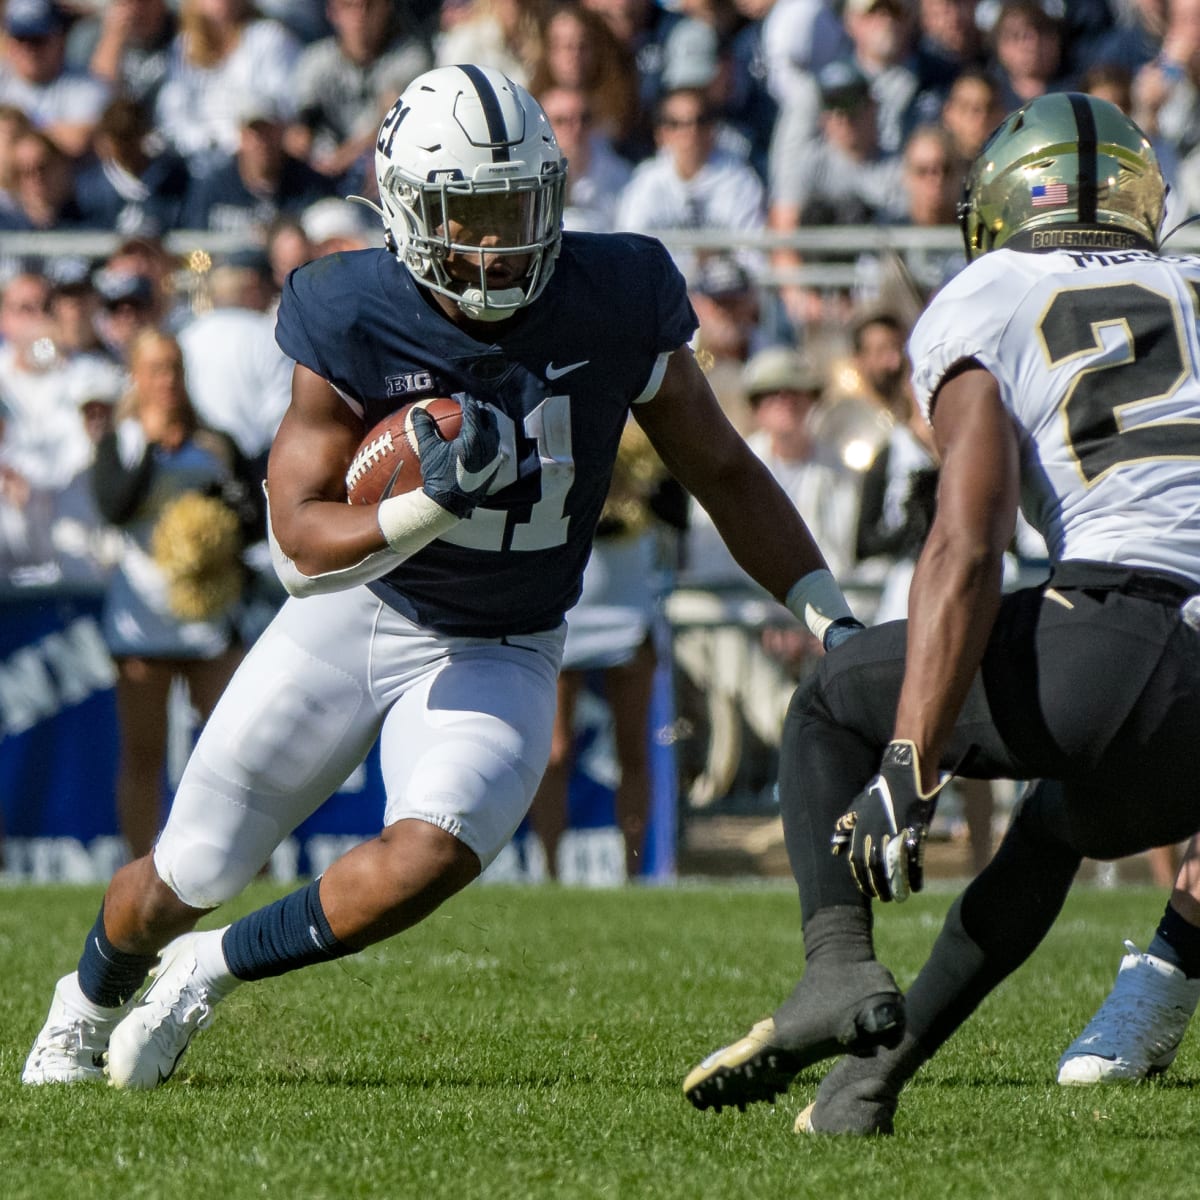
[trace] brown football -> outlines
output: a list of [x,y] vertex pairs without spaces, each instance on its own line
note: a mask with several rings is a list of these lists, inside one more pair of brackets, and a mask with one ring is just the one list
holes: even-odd
[[439,434],[446,440],[452,440],[461,430],[461,406],[456,399],[441,397],[409,403],[380,421],[363,439],[347,470],[346,479],[347,501],[352,504],[375,504],[386,498],[418,489],[423,484],[416,441],[410,422],[411,412],[418,407],[426,409],[435,419]]

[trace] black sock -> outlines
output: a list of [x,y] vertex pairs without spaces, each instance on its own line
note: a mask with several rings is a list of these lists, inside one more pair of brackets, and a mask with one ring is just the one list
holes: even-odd
[[340,942],[332,932],[320,901],[318,879],[308,886],[235,922],[226,930],[222,942],[222,949],[230,971],[238,980],[247,981],[276,976],[301,967],[342,957],[354,953],[353,949]]
[[873,927],[873,915],[869,905],[831,905],[815,912],[803,926],[806,962],[820,960],[827,963],[850,963],[870,960],[874,957],[872,931]]
[[104,910],[102,905],[94,926],[87,936],[84,949],[78,964],[77,971],[80,988],[86,998],[99,1006],[111,1008],[119,1007],[135,994],[159,956],[131,954],[120,950],[109,941],[104,928]]
[[1188,979],[1200,978],[1200,929],[1188,922],[1168,904],[1148,950],[1149,953],[1181,969]]

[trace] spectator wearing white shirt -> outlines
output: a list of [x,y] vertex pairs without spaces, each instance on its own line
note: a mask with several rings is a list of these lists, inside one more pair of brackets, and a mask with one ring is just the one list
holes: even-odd
[[410,81],[433,65],[429,44],[412,25],[406,8],[389,0],[328,0],[327,12],[335,33],[306,47],[296,67],[297,121],[289,131],[288,150],[333,179],[347,180],[373,152],[380,119]]
[[67,14],[51,0],[7,0],[4,13],[5,36],[0,64],[0,103],[18,107],[70,157],[79,157],[89,149],[92,132],[109,97],[109,88],[97,79],[66,65],[66,44]]
[[[658,105],[656,120],[657,155],[638,165],[622,194],[616,216],[617,228],[667,238],[673,230],[717,230],[733,233],[758,233],[765,227],[765,190],[756,172],[744,159],[717,147],[716,117],[703,89],[683,88],[667,92]],[[691,250],[673,250],[673,257],[690,284],[697,278],[702,256]],[[759,273],[759,257],[755,251],[740,251],[737,259],[753,278]]]
[[782,106],[816,98],[812,77],[829,63],[849,55],[853,51],[848,34],[833,6],[825,0],[775,0],[763,19],[763,41],[768,88],[778,104]]
[[[742,387],[752,415],[753,428],[746,439],[817,535],[832,573],[845,574],[854,562],[861,478],[843,464],[834,447],[823,443],[815,433],[814,417],[823,401],[825,376],[806,356],[790,347],[777,345],[758,350],[746,363],[742,373]],[[688,568],[683,577],[689,586],[742,584],[749,589],[754,586],[720,542],[703,510],[693,503],[689,534]]]
[[244,458],[265,470],[265,455],[290,399],[292,364],[274,342],[274,319],[267,311],[274,298],[267,258],[252,251],[234,255],[211,272],[208,289],[212,307],[181,330],[178,339],[183,354],[189,397],[203,424],[230,437]]
[[93,491],[91,475],[95,447],[114,427],[116,407],[127,385],[126,372],[115,364],[93,356],[78,363],[68,390],[69,397],[78,414],[78,420],[93,451],[66,484],[54,493],[53,523],[50,531],[56,565],[61,579],[73,583],[100,584],[105,582],[121,554],[121,535],[102,518]]
[[595,128],[594,116],[587,92],[583,89],[553,86],[541,93],[538,98],[550,122],[560,147],[569,164],[564,226],[568,231],[609,232],[615,228],[616,212],[620,196],[632,176],[632,166],[615,151],[609,138]]
[[[877,219],[900,218],[906,213],[902,163],[899,156],[884,154],[879,147],[876,105],[867,80],[851,62],[835,62],[824,69],[819,76],[822,100],[821,136],[813,139],[802,125],[793,124],[790,110],[783,111],[777,124],[771,150],[769,221],[770,229],[784,235],[804,225],[865,224]],[[838,311],[839,298],[829,301],[818,292],[789,280],[779,291],[790,320],[798,329],[845,315]],[[794,271],[802,263],[797,252],[784,245],[772,256],[779,271]]]
[[[768,789],[778,772],[774,756],[782,720],[797,680],[820,658],[820,645],[794,618],[757,588],[722,544],[704,508],[691,503],[685,561],[670,608],[680,623],[675,635],[674,652],[685,699],[684,715],[708,732],[705,761],[687,787],[690,804],[701,808],[729,794],[739,776],[765,781]],[[824,405],[825,378],[814,362],[788,346],[776,345],[757,351],[744,366],[741,381],[753,428],[746,441],[786,492],[820,543],[831,572],[844,573],[852,561],[859,503],[860,478],[843,465],[834,447],[818,438],[813,417]],[[771,749],[765,758],[755,744]]]
[[5,458],[8,468],[30,484],[53,490],[64,486],[89,459],[91,451],[71,395],[73,367],[56,346],[50,307],[52,287],[49,279],[32,271],[14,275],[0,295],[0,391],[8,411],[5,438]]
[[53,557],[52,530],[54,491],[31,482],[19,452],[14,454],[11,408],[0,392],[0,577],[9,585],[27,581],[46,582],[46,574]]
[[895,154],[901,150],[907,130],[915,123],[914,111],[921,84],[915,69],[915,25],[907,0],[845,0],[843,20],[854,44],[853,62],[869,81],[872,94],[876,102],[880,146],[886,153]]
[[246,94],[254,94],[273,101],[287,118],[294,115],[293,72],[301,47],[297,38],[278,22],[258,18],[248,0],[183,0],[180,11],[181,30],[172,47],[167,73],[156,100],[156,125],[173,149],[185,158],[192,176],[201,177],[230,159],[239,147],[241,135],[238,108]]

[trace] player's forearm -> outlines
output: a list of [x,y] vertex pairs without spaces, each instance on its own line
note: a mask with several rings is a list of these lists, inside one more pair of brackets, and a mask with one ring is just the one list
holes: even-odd
[[377,518],[377,506],[352,506],[341,502],[311,499],[285,508],[270,504],[268,514],[272,535],[283,552],[304,575],[314,576],[351,567],[369,555],[388,547]]
[[[291,556],[279,539],[268,511],[268,539],[275,571],[288,593],[300,597],[345,590],[383,577],[461,520],[419,490],[388,498],[379,505],[349,506],[314,499],[288,513],[289,544],[299,547],[300,557]],[[364,513],[373,519],[379,538],[360,532]],[[311,544],[305,539],[303,531],[307,524],[312,534]]]
[[789,498],[763,468],[737,473],[710,495],[697,496],[738,564],[761,586],[782,602],[798,579],[815,571],[827,569],[827,563],[815,540]]
[[986,540],[949,536],[935,527],[916,566],[909,597],[906,669],[896,716],[894,738],[912,741],[919,751],[924,776],[922,786],[931,787],[936,782],[939,760],[981,661],[1000,602],[1003,553]]

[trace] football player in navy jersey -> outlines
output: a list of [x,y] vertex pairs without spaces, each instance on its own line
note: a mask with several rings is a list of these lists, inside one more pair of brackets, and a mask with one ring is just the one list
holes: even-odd
[[[476,877],[512,837],[528,808],[548,758],[565,613],[573,604],[630,408],[667,466],[707,509],[744,569],[801,617],[829,649],[859,628],[799,514],[725,418],[687,346],[696,326],[683,281],[659,242],[640,236],[561,233],[566,166],[544,113],[528,93],[492,69],[442,67],[414,80],[381,124],[376,161],[386,247],[321,257],[290,275],[279,307],[278,342],[296,361],[292,400],[272,448],[268,470],[269,532],[277,569],[292,597],[255,645],[212,715],[186,769],[165,828],[152,853],[115,874],[76,971],[62,979],[22,1077],[33,1084],[107,1078],[118,1087],[153,1088],[169,1077],[194,1032],[208,1023],[214,1005],[238,984],[347,955],[411,926]],[[379,738],[387,798],[382,834],[343,855],[315,883],[218,931],[189,933],[200,916],[236,895],[256,876],[277,844],[335,790]],[[367,430],[405,402],[451,394],[462,402],[462,429],[444,442],[421,409],[414,415],[424,486],[368,506],[346,504],[345,472]],[[154,981],[135,1007],[133,997],[163,950]]]
[[[800,890],[806,965],[792,996],[741,1039],[707,1057],[683,1082],[687,1097],[701,1109],[774,1099],[804,1066],[843,1053],[795,1124],[803,1133],[890,1134],[902,1087],[999,982],[1026,960],[1053,924],[1083,858],[1115,858],[1180,841],[1200,827],[1194,748],[1200,717],[1200,259],[1159,253],[1166,185],[1146,135],[1113,104],[1082,94],[1052,92],[1006,116],[970,169],[959,213],[969,265],[934,297],[910,337],[914,394],[932,426],[940,460],[937,514],[914,573],[906,621],[875,626],[824,660],[787,712],[780,766],[781,806],[789,855]],[[922,883],[922,847],[945,771],[974,777],[1044,780],[1028,788],[992,861],[953,904],[931,953],[899,1008],[891,975],[873,956],[872,900],[903,900]],[[1052,567],[1048,583],[1002,595],[1002,563],[1021,497],[1021,509],[1047,541]],[[1200,974],[1200,938],[1180,941],[1181,977]]]

